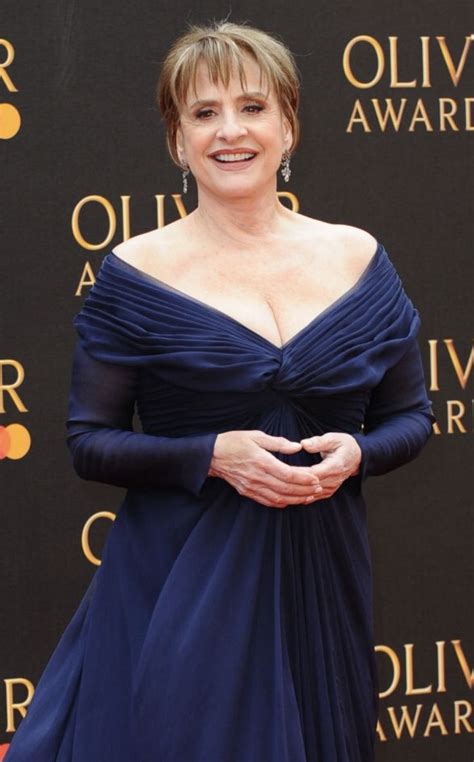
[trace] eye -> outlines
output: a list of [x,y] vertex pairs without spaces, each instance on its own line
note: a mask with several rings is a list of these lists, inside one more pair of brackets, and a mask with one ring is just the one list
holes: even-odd
[[196,117],[200,119],[201,118],[207,118],[214,113],[211,109],[202,109],[196,113]]
[[263,110],[263,106],[262,106],[258,104],[250,104],[245,107],[245,109],[251,113],[257,113]]

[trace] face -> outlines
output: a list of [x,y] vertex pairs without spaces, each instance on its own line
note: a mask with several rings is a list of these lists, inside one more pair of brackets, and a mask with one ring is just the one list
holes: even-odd
[[284,150],[290,148],[292,138],[289,124],[283,115],[275,94],[260,81],[260,70],[256,62],[248,56],[244,66],[246,78],[244,90],[237,72],[230,80],[227,89],[220,81],[215,85],[210,81],[205,63],[201,63],[197,71],[196,92],[190,88],[187,99],[180,112],[180,123],[177,135],[177,149],[180,160],[188,165],[197,182],[199,191],[232,198],[246,196],[276,188],[276,175]]

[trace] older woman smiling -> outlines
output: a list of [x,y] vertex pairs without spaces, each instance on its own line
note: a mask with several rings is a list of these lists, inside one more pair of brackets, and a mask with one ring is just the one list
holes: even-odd
[[[128,488],[109,537],[101,568],[44,674],[31,707],[7,755],[8,762],[261,762],[371,762],[378,705],[372,631],[370,560],[362,479],[394,469],[416,456],[430,435],[432,420],[416,338],[420,321],[382,244],[366,231],[307,217],[284,208],[277,195],[277,171],[290,178],[290,158],[298,142],[298,78],[292,56],[281,42],[256,28],[224,22],[192,29],[175,42],[162,67],[158,98],[167,127],[169,152],[183,174],[184,191],[191,173],[197,185],[198,205],[187,217],[124,242],[106,256],[94,286],[75,322],[78,334],[72,377],[68,439],[76,470],[83,477]],[[136,403],[143,431],[133,431],[132,418]]]

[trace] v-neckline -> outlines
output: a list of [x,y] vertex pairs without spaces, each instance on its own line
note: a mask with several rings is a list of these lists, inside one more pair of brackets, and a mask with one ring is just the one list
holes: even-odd
[[244,323],[219,308],[212,305],[132,265],[120,257],[112,250],[109,255],[122,266],[131,270],[139,277],[166,292],[173,293],[185,300],[193,302],[204,310],[216,313],[224,319],[231,322],[255,336],[278,352],[282,352],[299,338],[330,313],[334,311],[337,307],[359,289],[372,269],[383,249],[383,245],[377,241],[376,249],[368,263],[353,285],[351,286],[288,339],[281,345],[276,344]]

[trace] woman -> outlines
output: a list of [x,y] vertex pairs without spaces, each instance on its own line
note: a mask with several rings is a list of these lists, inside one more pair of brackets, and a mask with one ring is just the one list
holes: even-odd
[[[416,338],[420,322],[382,245],[364,230],[313,220],[282,207],[276,194],[277,169],[289,178],[289,158],[298,141],[298,80],[292,56],[278,40],[247,26],[223,23],[193,29],[176,42],[163,65],[159,93],[172,157],[182,170],[185,187],[191,172],[198,186],[198,207],[185,219],[126,241],[106,256],[95,284],[75,322],[79,335],[73,367],[68,441],[79,476],[128,488],[92,585],[46,669],[30,709],[7,755],[8,762],[263,762],[371,762],[378,699],[372,637],[371,578],[362,478],[391,470],[415,457],[430,435],[432,420]],[[144,434],[131,430],[136,401]]]

